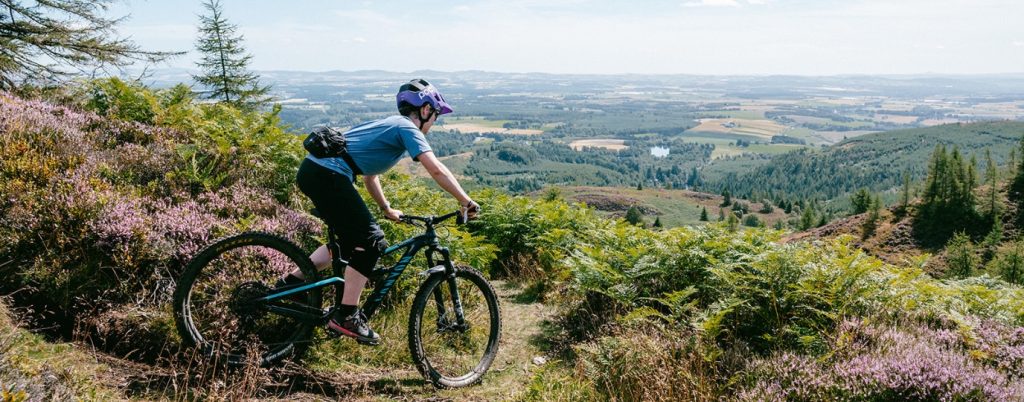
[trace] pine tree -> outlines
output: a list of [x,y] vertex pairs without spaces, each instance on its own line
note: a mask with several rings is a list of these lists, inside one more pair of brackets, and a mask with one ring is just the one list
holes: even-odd
[[860,214],[868,211],[871,206],[872,200],[872,196],[867,188],[860,188],[851,198],[851,203],[853,207],[853,214]]
[[706,207],[702,207],[702,208],[700,216],[700,221],[707,222],[709,219]]
[[236,33],[237,27],[226,20],[219,0],[208,0],[203,4],[209,14],[200,16],[199,38],[197,42],[197,49],[202,55],[201,60],[197,62],[197,67],[201,70],[201,74],[193,77],[198,83],[207,88],[203,94],[206,98],[224,102],[247,108],[256,107],[266,102],[269,86],[262,86],[259,81],[259,76],[246,70],[253,56],[247,53],[242,45],[243,37]]
[[657,228],[662,228],[663,226],[661,222],[660,221],[660,216],[658,217],[656,217],[656,219],[652,226],[652,227]]
[[983,240],[982,244],[984,248],[984,260],[991,260],[995,254],[1003,238],[1003,229],[1002,219],[998,211],[993,218],[992,228]]
[[880,216],[881,204],[881,198],[875,195],[870,202],[869,212],[862,226],[862,239],[866,239],[874,235],[877,229]]
[[990,150],[986,149],[985,153],[986,161],[985,181],[987,186],[987,191],[985,195],[984,210],[986,216],[990,222],[994,222],[1001,211],[1002,207],[999,197],[998,186],[999,173],[998,168],[992,158]]
[[122,18],[107,19],[102,15],[107,11],[111,0],[59,0],[37,1],[6,0],[1,3],[6,9],[0,13],[0,89],[11,90],[23,84],[54,84],[76,75],[112,68],[120,69],[136,62],[156,63],[181,52],[157,52],[140,50],[133,42],[116,36],[116,26]]
[[723,208],[720,208],[719,210],[719,214],[718,221],[721,222],[725,220],[725,212]]
[[929,164],[929,170],[921,203],[914,216],[914,230],[917,238],[926,242],[945,242],[954,231],[969,229],[976,229],[979,218],[975,209],[976,203],[973,190],[977,183],[976,172],[971,162],[965,162],[956,146],[951,153],[947,153],[943,145],[936,146]]
[[897,211],[901,216],[909,211],[911,196],[911,184],[910,175],[909,171],[905,170],[902,176],[902,181],[903,183],[900,196],[900,203],[899,207]]
[[735,214],[730,212],[727,216],[726,220],[726,224],[728,231],[732,232],[736,232],[739,227],[740,220]]
[[806,230],[814,227],[815,223],[815,215],[813,210],[809,207],[803,209],[800,220],[799,227],[800,230]]
[[625,220],[629,223],[633,225],[643,225],[643,218],[641,213],[639,209],[634,205],[629,208],[625,216]]
[[1006,254],[1000,255],[997,259],[993,261],[994,268],[995,273],[999,275],[1005,281],[1019,285],[1024,285],[1024,240],[1015,243],[1012,248]]
[[724,190],[726,191],[723,191],[722,195],[724,199],[720,206],[725,207],[732,205],[731,194],[728,190]]
[[975,252],[974,244],[971,242],[970,237],[962,232],[955,234],[946,247],[946,257],[948,268],[948,274],[953,277],[960,278],[964,278],[971,275],[980,262]]
[[638,182],[636,189],[637,190],[643,190],[643,188],[642,181],[640,182]]
[[1016,170],[1012,180],[1007,190],[1007,197],[1010,202],[1017,206],[1017,213],[1016,220],[1019,225],[1024,222],[1024,198],[1024,137],[1022,137],[1020,142],[1021,156],[1020,161],[1016,166]]
[[1016,160],[1017,156],[1016,149],[1011,149],[1008,157],[1007,170],[1006,177],[1012,178],[1016,176],[1017,170],[1017,162]]

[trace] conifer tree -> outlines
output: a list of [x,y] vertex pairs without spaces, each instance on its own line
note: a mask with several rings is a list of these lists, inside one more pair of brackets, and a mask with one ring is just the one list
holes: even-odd
[[880,197],[876,196],[871,198],[868,214],[862,226],[862,239],[866,239],[874,235],[877,229],[880,216],[881,205],[881,201]]
[[915,235],[921,240],[927,241],[944,242],[956,230],[975,229],[979,218],[975,209],[976,205],[973,189],[977,182],[975,170],[969,161],[965,163],[956,146],[951,153],[947,153],[942,144],[936,146],[929,164],[929,171],[920,207],[915,213],[914,222]]
[[909,211],[910,202],[911,198],[911,184],[910,175],[909,171],[905,170],[902,176],[902,182],[903,182],[901,190],[899,207],[897,211],[901,216]]
[[0,89],[10,90],[22,84],[52,84],[82,73],[87,73],[108,68],[122,68],[137,62],[157,62],[182,53],[145,51],[127,39],[117,37],[116,26],[123,18],[107,18],[103,16],[112,0],[59,0],[37,1],[7,0],[0,2],[0,16]]
[[1022,201],[1024,201],[1024,165],[1024,140],[1024,136],[1022,136],[1020,144],[1021,154],[1020,162],[1016,166],[1016,170],[1010,183],[1007,190],[1007,197],[1010,202],[1017,206],[1017,213],[1016,220],[1019,225],[1024,222],[1024,205],[1022,205]]
[[872,200],[872,196],[868,189],[861,187],[851,198],[851,203],[853,207],[853,214],[860,214],[868,211],[871,206]]
[[953,277],[960,278],[969,277],[980,263],[975,251],[974,245],[966,234],[961,232],[955,234],[946,247],[946,258],[948,266],[948,274]]
[[999,198],[998,185],[998,181],[999,175],[998,168],[992,158],[990,150],[986,149],[985,155],[986,159],[986,163],[985,182],[987,186],[987,191],[985,194],[984,207],[984,213],[990,222],[994,222],[1002,208],[1001,202]]
[[1011,249],[1005,254],[1001,255],[994,261],[994,271],[1005,281],[1019,285],[1024,285],[1024,240],[1015,242]]
[[638,208],[634,205],[629,208],[625,216],[625,220],[629,223],[633,225],[643,225],[643,218],[641,213]]
[[252,58],[242,46],[243,37],[237,33],[237,27],[226,20],[219,0],[207,0],[203,4],[209,14],[200,16],[199,38],[197,42],[197,49],[201,54],[201,59],[196,63],[202,74],[192,77],[207,90],[202,93],[205,98],[248,108],[259,106],[267,101],[266,96],[270,88],[260,84],[258,75],[247,70]]
[[652,226],[652,227],[657,228],[662,228],[663,226],[661,222],[660,221],[660,216],[658,217],[656,217],[656,219]]
[[734,213],[730,212],[726,219],[726,224],[728,231],[732,232],[736,232],[738,230],[740,221],[738,217]]
[[706,207],[702,207],[701,213],[700,216],[700,221],[706,222],[709,221],[708,213],[707,212]]
[[1002,219],[999,213],[997,212],[993,219],[992,225],[991,229],[982,242],[984,249],[984,260],[991,260],[994,256],[1000,243],[1002,242],[1003,236],[1003,229]]
[[1005,177],[1012,178],[1016,176],[1017,168],[1017,162],[1016,160],[1017,156],[1016,149],[1011,149],[1007,161],[1007,172]]
[[809,207],[803,209],[800,219],[799,230],[806,230],[811,228],[815,226],[815,215],[813,209]]
[[724,190],[726,191],[723,191],[722,195],[724,199],[720,206],[724,207],[732,205],[731,194],[728,190]]

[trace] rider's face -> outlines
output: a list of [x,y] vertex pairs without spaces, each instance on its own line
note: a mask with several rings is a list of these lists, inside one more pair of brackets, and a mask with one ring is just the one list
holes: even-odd
[[424,104],[420,111],[420,117],[427,116],[427,120],[422,120],[422,131],[425,135],[429,131],[439,115],[439,112],[428,104]]

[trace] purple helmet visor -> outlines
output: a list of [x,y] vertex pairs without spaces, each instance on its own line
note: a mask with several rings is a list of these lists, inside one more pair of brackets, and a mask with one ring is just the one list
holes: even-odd
[[430,103],[432,107],[442,115],[452,113],[453,110],[440,93],[431,84],[420,92],[411,91],[405,91],[399,92],[396,96],[396,102],[398,106],[404,101],[418,107],[426,103]]

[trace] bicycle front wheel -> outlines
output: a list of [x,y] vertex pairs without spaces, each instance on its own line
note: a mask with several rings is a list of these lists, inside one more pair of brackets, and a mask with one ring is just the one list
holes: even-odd
[[497,353],[500,336],[501,324],[498,300],[494,290],[478,271],[468,267],[457,267],[453,278],[442,272],[433,274],[422,284],[415,297],[409,323],[409,346],[414,363],[422,375],[436,387],[461,387],[477,383],[490,367]]
[[[232,366],[253,365],[268,366],[290,356],[300,356],[309,344],[315,323],[273,313],[260,298],[269,294],[279,277],[298,268],[310,282],[317,280],[318,274],[304,251],[288,240],[272,234],[250,232],[223,239],[204,249],[191,260],[178,281],[174,296],[174,305],[176,324],[184,345],[198,348],[209,359]],[[299,299],[277,302],[292,308],[320,311],[322,301],[320,289],[306,291]]]

